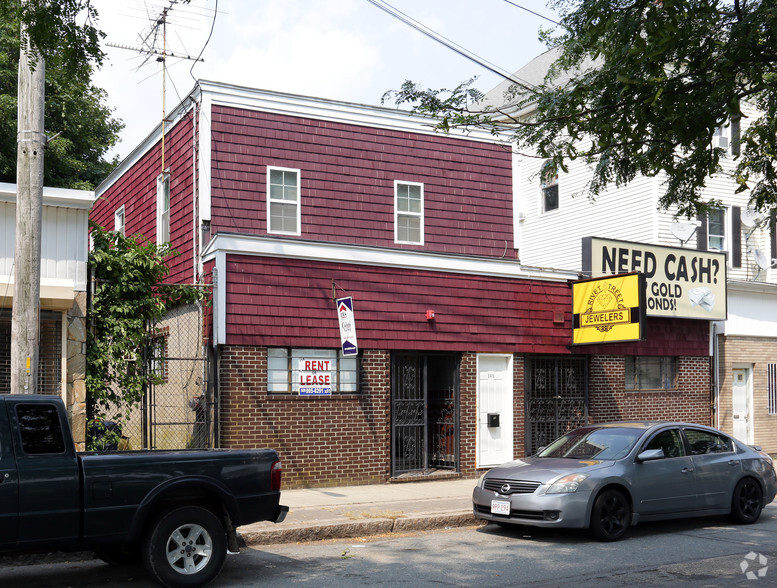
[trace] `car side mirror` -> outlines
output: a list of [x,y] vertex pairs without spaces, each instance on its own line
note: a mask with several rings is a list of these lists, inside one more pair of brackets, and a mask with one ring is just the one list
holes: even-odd
[[663,449],[656,449],[646,450],[637,455],[637,462],[653,461],[654,460],[663,459],[665,456]]

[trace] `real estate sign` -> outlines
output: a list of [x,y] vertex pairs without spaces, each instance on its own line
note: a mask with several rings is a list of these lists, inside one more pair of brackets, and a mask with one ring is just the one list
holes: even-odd
[[573,344],[591,344],[641,340],[644,335],[644,304],[645,276],[638,273],[578,281],[572,284],[573,312]]
[[648,316],[655,316],[712,320],[725,320],[727,316],[726,283],[726,257],[724,253],[652,245],[591,237],[583,238],[583,272],[593,278],[630,272],[641,272],[646,277],[646,311]]

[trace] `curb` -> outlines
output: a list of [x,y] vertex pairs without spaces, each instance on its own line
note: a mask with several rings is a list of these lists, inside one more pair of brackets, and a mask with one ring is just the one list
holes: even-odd
[[414,531],[479,525],[484,523],[475,518],[471,510],[467,511],[405,516],[396,518],[378,518],[364,521],[330,522],[280,529],[238,529],[238,542],[241,547],[282,543],[305,542],[376,535]]

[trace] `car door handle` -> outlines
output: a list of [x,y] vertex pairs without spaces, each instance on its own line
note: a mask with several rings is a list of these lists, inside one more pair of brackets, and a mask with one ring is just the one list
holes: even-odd
[[740,463],[736,460],[733,460],[733,459],[726,462],[731,466],[735,466],[739,464]]
[[688,473],[692,473],[694,472],[694,468],[691,468],[685,467],[681,470],[683,474]]

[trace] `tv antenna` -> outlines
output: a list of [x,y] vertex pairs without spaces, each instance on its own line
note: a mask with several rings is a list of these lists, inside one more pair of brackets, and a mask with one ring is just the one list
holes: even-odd
[[[167,49],[167,31],[168,15],[175,5],[179,4],[182,0],[169,0],[169,5],[163,8],[157,17],[152,20],[151,28],[141,41],[143,46],[139,47],[110,43],[105,44],[111,47],[134,51],[146,56],[145,61],[140,65],[145,65],[149,59],[155,56],[157,62],[162,64],[162,120],[161,155],[161,173],[165,174],[165,144],[167,116],[166,111],[166,58],[170,57],[203,63],[204,59],[185,54],[176,53]],[[157,49],[157,42],[161,39],[161,49]],[[183,0],[187,5],[190,0]]]

